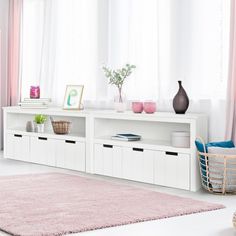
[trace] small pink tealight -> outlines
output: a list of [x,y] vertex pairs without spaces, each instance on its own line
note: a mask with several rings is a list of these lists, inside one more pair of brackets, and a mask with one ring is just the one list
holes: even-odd
[[132,102],[132,109],[134,113],[142,113],[143,111],[143,103],[141,102]]
[[156,112],[156,103],[154,102],[144,102],[144,110],[145,112],[150,114]]

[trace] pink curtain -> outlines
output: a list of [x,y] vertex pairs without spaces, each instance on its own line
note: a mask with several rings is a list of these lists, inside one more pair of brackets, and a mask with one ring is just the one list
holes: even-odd
[[236,145],[236,7],[235,0],[231,0],[231,17],[230,21],[231,25],[230,30],[230,48],[229,69],[228,88],[227,107],[227,111],[226,132],[226,139],[232,139]]
[[16,105],[18,102],[20,98],[20,77],[19,73],[20,69],[19,70],[20,52],[20,32],[21,22],[22,4],[22,0],[9,0],[9,21],[8,30],[9,28],[8,37],[8,81],[7,85],[8,89],[7,98],[7,105]]
[[20,85],[19,74],[19,70],[20,48],[20,32],[21,20],[22,4],[22,0],[9,0],[8,4],[4,5],[9,14],[4,15],[2,19],[1,19],[4,24],[3,30],[0,34],[0,150],[3,146],[3,126],[2,107],[13,105],[17,105],[19,98]]

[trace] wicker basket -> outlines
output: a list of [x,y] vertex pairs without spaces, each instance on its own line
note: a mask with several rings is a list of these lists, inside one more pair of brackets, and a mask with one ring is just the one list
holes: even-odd
[[205,144],[201,138],[197,139],[202,143],[204,148],[204,152],[199,152],[198,150],[198,157],[200,169],[200,171],[202,183],[203,188],[213,193],[219,193],[223,194],[228,193],[236,193],[236,155],[215,154],[211,154],[206,152]]
[[71,122],[67,121],[51,121],[53,129],[55,134],[68,134],[70,132]]

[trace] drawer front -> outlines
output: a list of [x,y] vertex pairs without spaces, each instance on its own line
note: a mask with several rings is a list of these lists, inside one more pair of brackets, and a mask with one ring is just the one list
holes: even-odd
[[55,158],[55,141],[54,139],[50,139],[43,136],[38,136],[40,137],[31,137],[30,140],[30,147],[31,145],[30,155],[31,161],[38,164],[42,164],[51,166],[55,166],[56,163]]
[[30,140],[28,136],[26,136],[19,134],[15,133],[17,134],[7,134],[6,141],[6,156],[13,159],[17,160],[26,161],[30,161]]
[[189,190],[190,186],[190,156],[186,154],[167,152],[158,152],[156,156],[155,155],[154,168],[154,180],[155,184],[171,187]]
[[135,148],[124,148],[123,168],[124,178],[142,182],[149,183],[153,183],[154,181],[154,163],[155,151],[137,148],[133,147]]
[[118,146],[115,146],[107,144],[95,144],[94,147],[94,172],[97,174],[105,175],[110,176],[121,178],[123,177],[122,165],[123,165],[122,161],[123,159],[122,152],[122,148]]
[[95,144],[94,147],[94,173],[97,174],[103,175],[103,146],[100,144]]
[[65,140],[64,142],[65,154],[64,159],[65,157],[65,168],[75,170],[81,171],[85,171],[86,166],[85,149],[85,143],[71,140]]
[[85,150],[85,146],[86,146],[84,142],[80,142],[72,140],[55,140],[56,152],[56,166],[59,167],[67,169],[82,171],[85,171],[86,165]]
[[56,140],[55,145],[55,155],[56,163],[56,167],[65,168],[65,155],[64,140]]

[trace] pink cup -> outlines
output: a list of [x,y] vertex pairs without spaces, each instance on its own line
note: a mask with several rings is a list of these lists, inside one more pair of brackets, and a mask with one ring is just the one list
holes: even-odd
[[141,102],[132,102],[132,109],[134,113],[142,113],[143,111],[143,103]]
[[145,112],[150,114],[156,112],[156,103],[154,102],[144,102],[144,110]]

